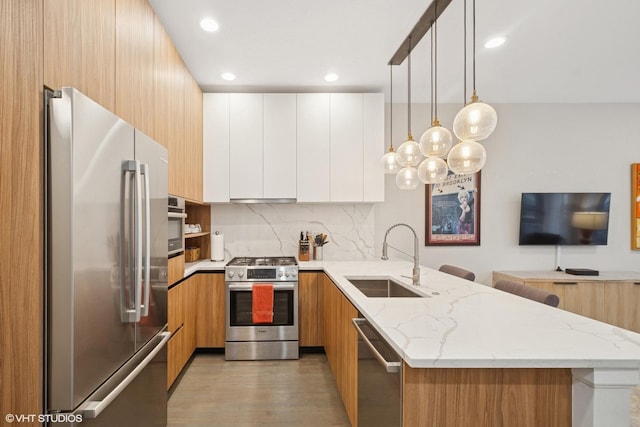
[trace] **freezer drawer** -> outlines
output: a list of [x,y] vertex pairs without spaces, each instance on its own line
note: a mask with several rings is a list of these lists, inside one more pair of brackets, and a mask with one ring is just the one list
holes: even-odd
[[62,424],[57,422],[51,426],[103,427],[112,426],[165,427],[167,422],[167,395],[166,391],[167,351],[168,332],[164,332],[157,335],[93,394],[74,412],[75,420],[81,422]]

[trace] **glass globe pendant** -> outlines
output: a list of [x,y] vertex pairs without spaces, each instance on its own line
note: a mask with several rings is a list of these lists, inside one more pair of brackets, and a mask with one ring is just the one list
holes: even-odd
[[470,140],[464,140],[453,146],[448,155],[447,162],[451,171],[457,174],[471,174],[480,171],[486,162],[486,150],[480,143]]
[[400,157],[398,153],[394,151],[393,146],[390,146],[389,151],[383,155],[382,160],[384,168],[384,174],[396,174],[400,170],[402,166]]
[[494,108],[488,104],[479,101],[477,96],[474,92],[470,103],[461,109],[456,115],[453,122],[453,132],[458,139],[463,141],[466,140],[480,141],[485,139],[491,135],[497,126],[497,114]]
[[422,161],[418,168],[418,177],[422,183],[427,184],[442,183],[448,174],[448,165],[441,157],[428,157]]
[[445,157],[453,144],[453,140],[451,132],[447,129],[441,126],[438,120],[435,119],[432,126],[424,132],[420,139],[419,148],[423,155],[429,157]]
[[416,168],[412,166],[406,166],[400,170],[396,176],[396,183],[399,189],[404,190],[412,190],[416,189],[419,183],[418,172]]
[[422,154],[421,154],[419,145],[414,141],[412,135],[409,133],[408,140],[401,144],[398,149],[398,153],[401,160],[401,164],[404,166],[417,166],[422,159]]

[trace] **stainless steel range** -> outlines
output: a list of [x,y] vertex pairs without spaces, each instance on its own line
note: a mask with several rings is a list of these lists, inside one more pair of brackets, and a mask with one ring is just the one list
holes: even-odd
[[[298,264],[295,257],[235,257],[225,266],[226,286],[226,329],[225,360],[299,359],[298,332]],[[254,312],[255,300],[260,299],[264,303],[264,295],[257,294],[258,290],[262,290],[272,290],[265,304],[272,310],[272,317],[267,320],[261,319]]]

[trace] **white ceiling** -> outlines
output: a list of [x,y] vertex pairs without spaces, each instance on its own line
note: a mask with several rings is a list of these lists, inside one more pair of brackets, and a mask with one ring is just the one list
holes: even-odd
[[[431,1],[403,0],[149,0],[174,42],[195,79],[205,92],[384,91],[389,101],[389,60],[429,5]],[[476,88],[481,99],[489,103],[640,102],[640,0],[476,0]],[[438,21],[438,102],[463,103],[463,0],[453,0]],[[413,102],[426,102],[430,99],[429,66],[430,31],[413,51],[411,58],[411,96]],[[393,102],[404,102],[407,98],[407,60],[402,65],[393,67]],[[217,33],[206,33],[198,26],[202,17],[213,17],[221,26]],[[507,40],[503,46],[490,50],[483,47],[484,41],[496,35],[506,36]],[[341,76],[335,83],[326,83],[322,77],[331,70]],[[220,73],[230,71],[238,76],[232,83],[221,80]],[[468,92],[471,86],[471,55],[469,46],[468,65]],[[470,38],[471,6],[472,0],[468,0]]]

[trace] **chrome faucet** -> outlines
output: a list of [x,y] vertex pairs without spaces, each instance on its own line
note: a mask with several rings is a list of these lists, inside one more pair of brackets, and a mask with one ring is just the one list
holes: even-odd
[[[388,260],[387,251],[388,245],[387,241],[387,237],[390,231],[394,228],[400,226],[404,226],[410,229],[414,236],[414,255],[413,253],[414,264],[412,274],[412,284],[417,287],[420,283],[419,255],[419,249],[418,238],[416,233],[414,229],[410,226],[406,224],[402,223],[398,223],[388,228],[385,234],[383,243],[382,254],[382,260]],[[406,255],[411,256],[393,246],[391,247]]]

